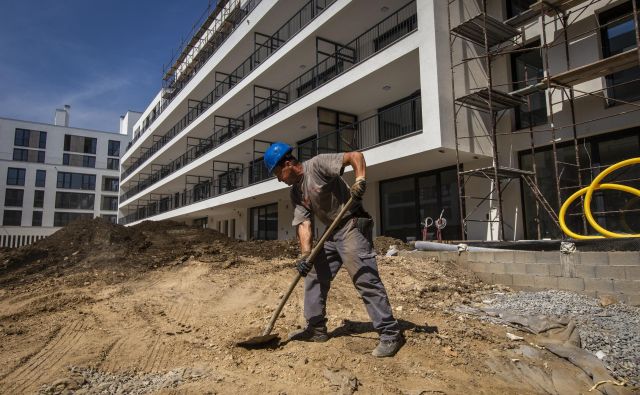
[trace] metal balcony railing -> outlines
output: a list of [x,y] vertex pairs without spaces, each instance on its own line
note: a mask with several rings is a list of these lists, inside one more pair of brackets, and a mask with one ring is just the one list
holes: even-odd
[[[229,135],[234,137],[250,127],[265,119],[298,100],[304,96],[372,56],[406,35],[417,29],[417,22],[416,5],[415,0],[409,3],[350,42],[342,46],[330,56],[280,89],[274,90],[276,92],[239,116],[233,126],[236,130],[230,131],[222,128],[213,133],[223,136]],[[245,125],[245,129],[237,128],[237,125]]]
[[264,42],[257,44],[258,48],[241,64],[221,81],[216,84],[215,88],[200,101],[191,101],[197,104],[189,109],[186,115],[163,136],[144,151],[134,163],[124,170],[121,177],[125,178],[144,163],[156,152],[170,141],[188,125],[196,119],[212,105],[218,101],[263,62],[268,58],[337,0],[310,0],[300,9],[271,36],[267,37]]
[[247,130],[251,126],[261,121],[319,87],[392,44],[417,28],[417,19],[415,7],[415,1],[412,1],[334,53],[269,97],[225,126],[216,128],[211,136],[201,140],[199,144],[188,149],[185,153],[135,185],[122,195],[122,200],[128,199],[194,160]]
[[[307,160],[321,153],[333,153],[367,149],[402,138],[422,130],[421,97],[417,96],[353,124],[344,126],[332,132],[297,146],[294,151],[301,161]],[[223,172],[214,170],[212,177],[195,177],[199,180],[191,187],[172,194],[158,195],[151,194],[149,199],[141,202],[134,212],[120,219],[120,224],[126,224],[192,204],[252,185],[272,178],[261,160],[245,165],[234,164],[235,168],[227,166],[227,170]]]

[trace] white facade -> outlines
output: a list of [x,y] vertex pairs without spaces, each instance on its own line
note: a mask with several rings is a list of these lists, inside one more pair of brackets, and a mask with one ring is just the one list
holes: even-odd
[[[134,126],[134,139],[122,159],[120,223],[133,224],[143,220],[171,219],[216,228],[235,238],[293,238],[292,210],[286,185],[265,176],[260,159],[271,141],[291,143],[300,159],[317,153],[360,149],[366,157],[368,190],[363,204],[376,219],[375,233],[399,237],[420,237],[420,223],[427,216],[449,218],[445,238],[462,239],[456,177],[456,142],[464,170],[491,165],[491,146],[481,134],[487,130],[486,120],[466,109],[456,110],[454,99],[483,86],[487,73],[481,62],[455,69],[452,85],[452,65],[477,55],[474,48],[450,39],[449,12],[454,26],[472,17],[480,3],[470,0],[459,0],[462,5],[448,8],[448,2],[431,0],[313,0],[309,2],[290,0],[250,0],[237,3],[237,12],[224,15],[231,19],[217,42],[214,28],[199,40],[199,54],[208,49],[210,56],[194,61],[188,53],[168,90],[159,93]],[[578,137],[637,127],[639,116],[625,113],[625,106],[605,107],[595,99],[581,101],[579,112],[621,113],[617,119],[606,121],[607,130],[584,126],[579,128]],[[536,238],[524,233],[527,218],[523,218],[521,190],[517,182],[503,194],[505,238]],[[530,147],[523,133],[498,138],[501,166],[517,167],[518,155]],[[491,225],[479,222],[492,211],[486,202],[468,218],[466,239],[491,239]],[[596,37],[576,37],[572,67],[603,57],[597,44],[585,49],[583,40],[601,40]],[[512,91],[511,63],[506,55],[492,64],[493,83],[505,91]],[[514,39],[514,46],[528,43],[536,34],[539,18],[517,28],[525,32]],[[514,109],[502,113],[497,129],[501,132],[517,131]],[[507,18],[507,1],[489,1],[488,12],[501,21]],[[611,7],[611,1],[597,1],[577,18],[592,21],[601,7]],[[554,48],[549,58],[551,69],[563,68],[564,54]],[[465,195],[488,193],[485,184],[471,182],[465,186]],[[561,26],[548,24],[549,37],[559,37]],[[537,147],[548,145],[549,137],[539,134],[534,141]],[[467,198],[464,203],[467,214],[477,204]],[[565,116],[566,108],[546,107]],[[344,178],[353,181],[349,168]],[[455,139],[454,124],[460,138]]]
[[117,206],[114,201],[107,201],[118,197],[119,159],[128,142],[127,133],[107,132],[69,127],[69,107],[56,111],[56,125],[4,118],[0,118],[0,136],[3,148],[0,154],[0,200],[3,205],[3,221],[0,233],[0,239],[2,247],[15,247],[28,244],[40,238],[50,235],[76,216],[103,217],[115,221],[117,214]]

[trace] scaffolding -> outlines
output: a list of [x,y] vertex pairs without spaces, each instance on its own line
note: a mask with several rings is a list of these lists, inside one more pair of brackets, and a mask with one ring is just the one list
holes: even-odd
[[188,36],[189,40],[183,40],[177,52],[172,58],[163,72],[163,99],[170,101],[182,87],[222,44],[233,31],[257,4],[259,0],[219,0],[213,4],[210,3],[197,22]]
[[[519,180],[521,189],[527,186],[535,200],[535,217],[537,237],[541,239],[540,216],[541,208],[559,228],[557,214],[553,206],[561,207],[563,190],[582,188],[585,184],[581,175],[594,169],[580,162],[577,126],[604,119],[603,117],[576,122],[575,99],[591,96],[629,105],[632,109],[622,109],[605,117],[613,117],[640,110],[640,104],[607,97],[602,93],[613,86],[608,86],[591,92],[579,90],[576,85],[639,65],[640,53],[640,30],[638,26],[638,7],[635,0],[631,0],[636,42],[636,47],[615,55],[578,67],[571,67],[568,29],[588,8],[604,0],[543,0],[535,2],[527,9],[510,19],[503,21],[488,14],[486,0],[448,0],[448,19],[456,158],[458,173],[458,193],[463,239],[467,239],[467,223],[482,222],[495,232],[494,239],[505,240],[505,223],[503,213],[503,192],[515,180]],[[495,82],[492,73],[492,65],[503,56],[521,53],[537,49],[542,52],[543,77],[532,83],[525,73],[524,81],[513,81],[502,85]],[[515,130],[512,125],[506,133],[498,130],[498,122],[508,112],[524,104],[531,110],[531,94],[546,91],[547,119],[546,128],[534,127],[530,121],[527,130]],[[523,134],[529,134],[529,150],[532,158],[532,171],[524,170],[506,165],[498,148],[499,136]],[[555,197],[544,196],[540,188],[535,158],[536,148],[534,135],[545,133],[551,143]],[[469,170],[463,170],[462,145],[469,144],[469,153],[473,153],[470,140],[484,137],[491,147],[491,166]],[[456,95],[456,69],[463,67],[468,69],[471,62],[479,62],[484,72],[485,83],[473,89],[465,85],[463,95]],[[468,136],[461,135],[458,120],[462,108],[478,118],[488,117],[485,134],[476,133],[470,125]],[[575,158],[569,163],[558,159],[557,132],[571,129]],[[553,49],[563,50],[566,64],[566,71],[552,73],[549,63],[549,52]],[[554,117],[554,104],[569,104],[571,123],[557,126]],[[475,196],[466,187],[472,178],[480,178],[490,182],[488,193]],[[540,44],[534,48],[528,47],[526,34],[536,23],[538,27]],[[577,176],[577,185],[568,185],[562,178],[561,168],[573,167]],[[571,40],[578,40],[603,28],[599,25],[593,29],[574,35]],[[547,28],[553,24],[561,28],[557,30],[561,35],[554,38],[547,37]],[[480,208],[489,205],[489,213],[484,219],[472,218]],[[452,7],[460,9],[458,25],[452,26]],[[463,48],[460,60],[455,64],[454,55],[456,44]],[[527,86],[518,90],[510,89],[517,82],[524,82]],[[464,47],[477,52],[477,56],[466,57]],[[472,17],[467,18],[469,5],[476,8]],[[587,224],[583,219],[582,232],[587,233]],[[560,101],[553,101],[557,90],[560,94]],[[471,203],[467,210],[466,200]]]

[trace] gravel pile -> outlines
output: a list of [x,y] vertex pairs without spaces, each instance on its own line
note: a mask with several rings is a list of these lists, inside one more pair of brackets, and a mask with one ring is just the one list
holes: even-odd
[[570,317],[576,322],[583,348],[599,356],[615,378],[626,379],[634,385],[640,385],[640,308],[618,303],[602,307],[597,299],[565,291],[553,290],[548,291],[507,293],[502,295],[496,295],[490,306],[495,308],[509,310],[519,314],[530,315],[540,315]]
[[71,376],[57,380],[51,384],[42,386],[39,390],[39,394],[53,395],[70,393],[79,394],[144,394],[165,389],[175,388],[184,382],[195,381],[203,376],[204,372],[194,369],[175,369],[165,373],[150,373],[146,374],[134,373],[112,374],[89,368],[69,367]]

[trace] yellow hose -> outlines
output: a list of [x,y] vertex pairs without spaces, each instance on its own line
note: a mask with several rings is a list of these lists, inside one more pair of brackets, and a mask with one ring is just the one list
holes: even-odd
[[[573,238],[583,240],[609,238],[617,238],[640,237],[640,234],[624,234],[612,232],[604,228],[598,224],[592,214],[590,206],[594,190],[607,189],[622,191],[633,194],[640,198],[640,190],[625,185],[605,183],[606,184],[600,184],[603,178],[614,171],[624,167],[636,164],[640,164],[640,157],[622,161],[611,166],[598,175],[589,186],[581,189],[573,194],[565,201],[560,210],[559,215],[559,220],[560,226],[564,233]],[[584,202],[584,212],[588,222],[601,235],[595,236],[580,235],[570,230],[566,224],[565,217],[568,208],[576,199],[582,195],[586,195]]]

